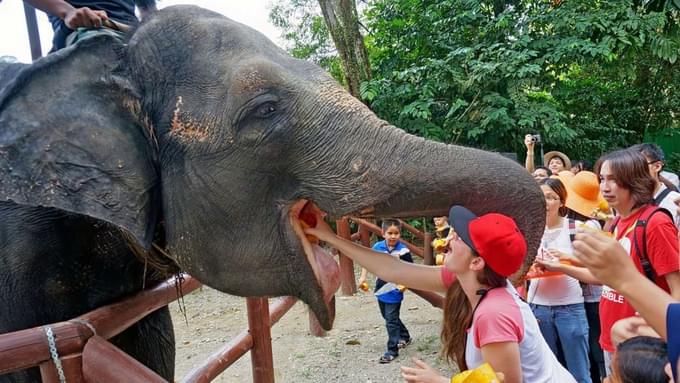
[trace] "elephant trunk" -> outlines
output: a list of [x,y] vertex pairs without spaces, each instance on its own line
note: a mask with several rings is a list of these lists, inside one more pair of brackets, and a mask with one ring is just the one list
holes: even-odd
[[540,188],[528,172],[517,163],[496,153],[465,147],[432,142],[406,133],[380,121],[376,128],[364,128],[363,132],[357,133],[361,138],[359,144],[356,139],[350,143],[336,140],[337,144],[354,148],[339,159],[342,163],[336,168],[345,168],[352,181],[346,185],[334,187],[344,195],[335,195],[336,200],[321,204],[322,208],[327,205],[331,214],[357,214],[367,217],[409,217],[447,215],[451,205],[463,205],[479,215],[491,212],[498,212],[512,217],[526,238],[528,251],[527,259],[520,273],[524,272],[532,262],[541,239],[545,223],[545,202]]

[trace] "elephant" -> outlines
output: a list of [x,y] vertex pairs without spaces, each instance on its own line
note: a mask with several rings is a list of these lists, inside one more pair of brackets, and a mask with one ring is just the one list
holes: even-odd
[[[528,242],[527,266],[538,248],[544,225],[545,203],[539,187],[522,166],[493,152],[430,141],[411,135],[383,121],[315,64],[293,58],[255,30],[210,11],[192,6],[175,6],[161,9],[121,41],[108,36],[96,36],[23,67],[0,85],[0,286],[0,334],[65,320],[137,292],[163,276],[149,271],[151,263],[172,273],[182,270],[219,291],[240,296],[295,296],[305,302],[327,330],[334,320],[329,302],[339,283],[338,266],[330,256],[303,244],[300,216],[310,200],[334,219],[351,214],[362,217],[407,217],[441,215],[453,204],[465,205],[478,214],[494,211],[513,216]],[[172,326],[167,308],[153,314],[113,340],[122,349],[170,381],[174,379],[174,343]],[[1,376],[0,381],[39,381],[35,370]]]

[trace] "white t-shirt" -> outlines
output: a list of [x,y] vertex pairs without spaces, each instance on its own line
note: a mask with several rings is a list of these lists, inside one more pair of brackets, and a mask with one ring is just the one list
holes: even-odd
[[[676,227],[680,228],[680,219],[678,215],[677,216],[677,211],[678,207],[673,201],[679,197],[680,197],[680,193],[672,191],[670,191],[658,205],[659,207],[664,208],[670,212],[673,218],[673,221]],[[654,199],[663,191],[668,188],[662,184],[660,189],[654,194]]]
[[[550,306],[577,304],[584,302],[583,291],[578,280],[565,274],[561,275],[545,277],[531,280],[528,295],[528,302],[539,305]],[[573,255],[573,249],[570,237],[569,226],[569,220],[564,217],[562,227],[551,229],[546,227],[541,241],[541,245],[538,251],[537,258],[548,257],[547,249],[555,249],[567,254]],[[582,224],[580,221],[575,221],[576,225]]]
[[503,342],[517,342],[519,347],[521,367],[523,382],[532,383],[575,383],[576,381],[564,367],[559,363],[542,336],[537,322],[530,308],[519,296],[519,295],[509,282],[506,287],[491,289],[483,299],[474,313],[472,325],[468,332],[465,355],[468,368],[473,369],[484,363],[481,352],[481,348],[488,344]]

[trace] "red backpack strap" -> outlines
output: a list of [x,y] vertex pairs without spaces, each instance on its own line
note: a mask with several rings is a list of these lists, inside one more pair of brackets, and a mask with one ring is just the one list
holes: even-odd
[[653,214],[660,211],[667,215],[672,221],[672,217],[670,213],[667,209],[661,208],[653,205],[649,205],[643,208],[644,210],[636,222],[633,234],[633,238],[632,242],[634,243],[636,254],[640,262],[646,277],[651,281],[655,283],[656,279],[656,273],[651,264],[647,255],[646,225]]

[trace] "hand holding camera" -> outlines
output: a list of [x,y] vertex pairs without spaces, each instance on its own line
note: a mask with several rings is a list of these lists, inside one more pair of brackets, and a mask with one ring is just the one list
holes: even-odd
[[527,148],[528,153],[534,154],[533,153],[534,145],[537,143],[541,143],[541,138],[540,134],[526,134],[525,137],[524,143]]

